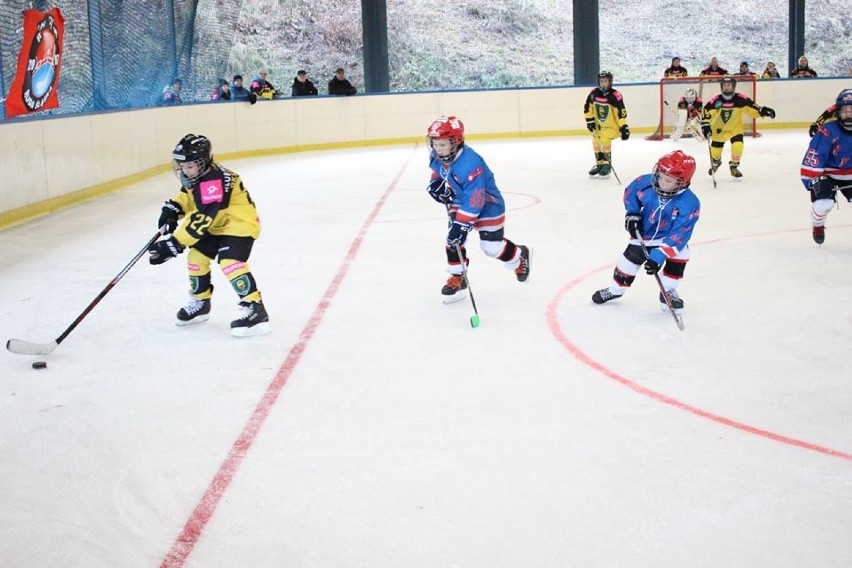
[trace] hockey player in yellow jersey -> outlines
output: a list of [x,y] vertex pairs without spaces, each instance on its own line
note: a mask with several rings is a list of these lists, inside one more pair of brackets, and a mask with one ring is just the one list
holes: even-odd
[[775,110],[765,106],[761,107],[744,94],[736,92],[736,80],[727,76],[720,81],[721,94],[713,97],[705,104],[702,121],[702,131],[705,137],[711,141],[710,153],[711,161],[711,167],[707,174],[712,175],[720,167],[723,148],[726,141],[731,141],[731,158],[729,162],[731,175],[735,178],[742,178],[739,168],[744,146],[743,139],[743,113],[754,118],[762,117],[775,118]]
[[189,248],[187,259],[190,284],[190,302],[178,311],[176,325],[182,326],[203,322],[209,319],[213,286],[211,280],[211,261],[216,259],[221,270],[239,297],[240,316],[231,323],[231,334],[237,337],[267,334],[270,330],[269,319],[254,277],[249,268],[248,261],[254,242],[260,236],[260,223],[255,206],[239,175],[213,161],[211,142],[203,135],[187,134],[178,143],[172,153],[174,171],[182,186],[177,196],[163,204],[158,223],[165,237],[152,245],[149,250],[151,264],[160,264],[179,255],[184,249]]
[[627,119],[627,113],[621,93],[613,88],[613,74],[607,71],[602,71],[597,76],[598,86],[589,93],[584,105],[584,115],[587,127],[592,134],[596,164],[588,173],[590,177],[600,176],[602,178],[608,178],[612,170],[611,161],[611,141],[619,137],[623,140],[627,140],[630,135]]

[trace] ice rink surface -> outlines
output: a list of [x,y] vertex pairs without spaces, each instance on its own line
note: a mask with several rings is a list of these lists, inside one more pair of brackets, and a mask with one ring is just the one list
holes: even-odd
[[[187,301],[185,257],[154,267],[144,257],[48,358],[45,371],[30,368],[36,358],[3,352],[0,398],[0,565],[20,567],[271,567],[362,568],[675,567],[849,567],[852,563],[852,380],[847,349],[852,328],[852,208],[844,202],[828,218],[826,243],[820,247],[811,240],[808,196],[797,176],[808,133],[767,131],[758,139],[747,139],[739,183],[727,174],[728,146],[713,190],[706,146],[692,140],[649,142],[638,136],[614,143],[614,166],[623,183],[586,178],[594,159],[588,137],[469,142],[488,161],[508,202],[507,238],[534,247],[531,280],[523,284],[470,240],[470,278],[483,323],[471,329],[469,301],[444,306],[438,293],[445,279],[445,214],[423,191],[429,175],[425,145],[305,153],[223,162],[243,176],[265,225],[250,262],[271,314],[272,335],[238,340],[227,333],[238,299],[214,266],[213,315],[208,323],[178,329],[173,314]],[[0,232],[0,337],[45,342],[55,339],[154,234],[160,207],[179,185],[166,173],[105,197]],[[703,204],[681,293],[686,303],[683,333],[658,305],[656,282],[642,272],[624,299],[601,306],[590,303],[591,293],[608,284],[614,262],[624,247],[622,186],[651,168],[661,154],[678,147],[696,156],[700,167],[692,185]]]

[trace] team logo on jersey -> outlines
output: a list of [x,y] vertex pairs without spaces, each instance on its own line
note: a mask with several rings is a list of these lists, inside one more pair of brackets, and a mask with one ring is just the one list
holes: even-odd
[[733,114],[733,109],[729,109],[723,108],[720,112],[721,120],[722,118],[723,123],[728,123],[731,118],[732,118]]
[[606,104],[597,104],[596,102],[595,106],[596,114],[598,118],[601,122],[605,122],[609,116],[610,110],[610,105]]
[[671,218],[673,222],[679,215],[679,210],[677,207],[673,207],[672,211],[671,212]]

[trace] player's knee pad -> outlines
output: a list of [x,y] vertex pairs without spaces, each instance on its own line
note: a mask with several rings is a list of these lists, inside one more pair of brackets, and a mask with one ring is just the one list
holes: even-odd
[[635,274],[629,274],[622,271],[617,267],[615,267],[613,275],[613,279],[619,286],[624,287],[630,287],[635,279]]
[[683,278],[684,273],[687,260],[683,259],[668,259],[665,263],[663,269],[663,274],[671,279],[678,280]]
[[822,217],[826,216],[831,211],[835,204],[834,199],[819,198],[813,201],[813,212]]
[[626,248],[623,254],[626,259],[630,262],[637,265],[643,264],[646,260],[644,252],[642,250],[641,246],[633,244],[629,244]]
[[490,257],[495,258],[501,255],[506,247],[506,241],[501,239],[500,241],[480,240],[480,248],[486,255]]
[[220,259],[219,264],[223,273],[228,279],[235,292],[242,298],[257,293],[258,289],[254,278],[247,263],[242,261],[231,259]]

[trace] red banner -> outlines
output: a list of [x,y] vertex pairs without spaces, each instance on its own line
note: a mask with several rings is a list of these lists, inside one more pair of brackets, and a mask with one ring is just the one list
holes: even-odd
[[45,12],[32,9],[23,12],[24,20],[23,44],[19,55],[16,75],[6,100],[6,116],[11,117],[59,107],[58,86],[62,57],[62,42],[64,34],[64,19],[57,7]]

